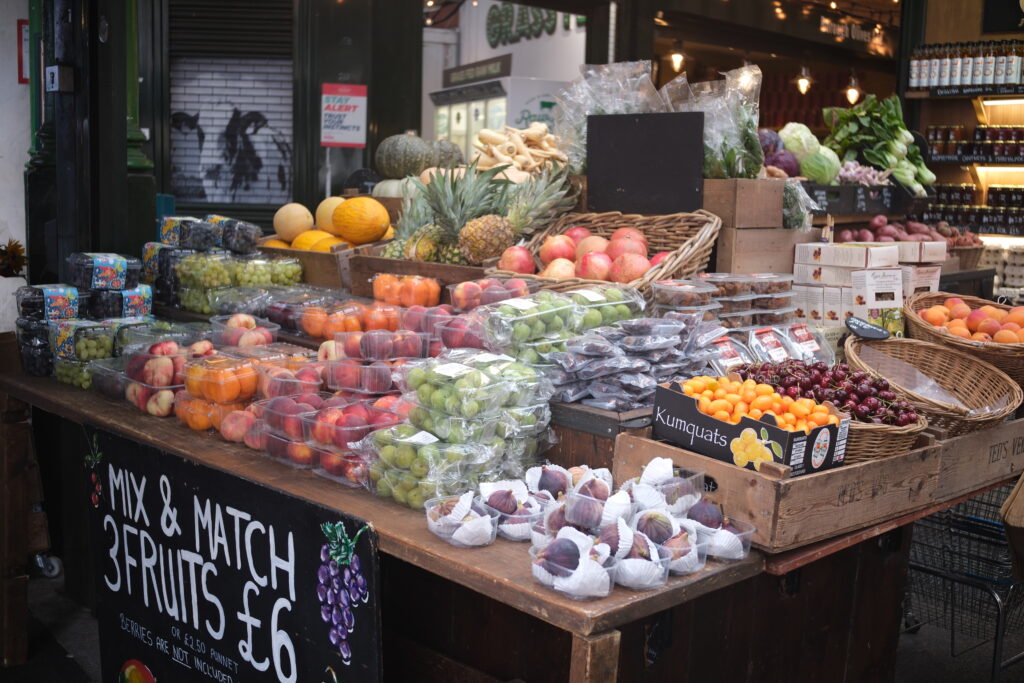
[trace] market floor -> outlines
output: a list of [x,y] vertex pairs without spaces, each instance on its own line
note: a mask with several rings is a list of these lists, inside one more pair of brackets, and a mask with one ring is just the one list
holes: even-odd
[[[40,579],[30,581],[29,596],[31,616],[29,627],[29,660],[25,665],[0,671],[0,679],[6,683],[37,683],[41,681],[60,681],[64,683],[98,683],[100,679],[99,649],[96,622],[91,613],[62,594],[62,579]],[[917,634],[902,634],[899,647],[895,683],[977,683],[988,680],[992,645],[987,644],[954,658],[949,655],[949,632],[925,624]],[[1024,634],[1016,634],[1006,639],[1006,657],[1024,649]],[[1024,662],[1004,671],[1002,681],[1024,680]]]

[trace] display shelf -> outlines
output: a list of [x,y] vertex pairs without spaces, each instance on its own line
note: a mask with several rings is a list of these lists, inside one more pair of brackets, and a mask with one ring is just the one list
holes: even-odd
[[1012,166],[1020,166],[1024,165],[1024,155],[1013,157],[996,157],[988,155],[931,155],[929,159],[929,163],[973,165]]
[[1011,97],[1024,95],[1024,84],[1019,85],[983,86],[951,87],[945,87],[933,88],[926,91],[910,91],[905,94],[905,99],[972,99],[982,97]]

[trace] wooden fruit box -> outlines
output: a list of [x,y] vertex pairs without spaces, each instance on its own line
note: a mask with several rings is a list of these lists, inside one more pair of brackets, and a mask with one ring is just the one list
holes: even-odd
[[821,231],[815,228],[807,231],[795,230],[787,230],[782,228],[740,229],[723,227],[718,236],[716,258],[716,271],[738,273],[793,273],[795,244],[820,241]]
[[442,286],[441,299],[442,303],[451,303],[445,285],[456,284],[485,277],[485,269],[480,267],[444,264],[403,259],[386,258],[378,255],[385,245],[379,244],[353,255],[349,260],[349,266],[351,281],[350,289],[353,295],[362,297],[373,298],[372,283],[373,277],[379,273],[389,273],[397,275],[418,275],[437,279]]
[[752,541],[755,545],[769,553],[778,553],[870,526],[932,505],[938,481],[938,448],[932,436],[923,434],[912,451],[904,455],[869,460],[799,477],[789,477],[789,467],[763,466],[760,472],[741,468],[663,443],[626,434],[617,437],[613,470],[614,481],[620,482],[639,475],[644,465],[655,457],[669,457],[676,465],[705,471],[706,498],[722,506],[727,516],[753,524],[756,528]]
[[303,283],[325,287],[351,289],[349,261],[352,255],[363,252],[373,247],[373,244],[347,248],[337,245],[329,252],[324,252],[263,246],[263,242],[273,238],[267,237],[260,241],[259,250],[270,255],[297,258],[303,266]]
[[990,428],[950,439],[943,439],[942,434],[938,434],[939,480],[935,497],[940,501],[955,498],[1003,481],[1019,476],[1024,470],[1024,418],[1000,423]]
[[782,212],[785,179],[705,179],[703,189],[703,209],[720,217],[724,228],[783,228],[783,217]]

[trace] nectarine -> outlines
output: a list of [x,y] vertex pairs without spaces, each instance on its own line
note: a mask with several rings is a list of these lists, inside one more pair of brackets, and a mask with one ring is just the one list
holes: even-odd
[[976,309],[971,312],[966,319],[966,323],[969,330],[973,332],[977,332],[982,321],[983,321],[989,318],[988,314],[983,309]]
[[998,320],[990,317],[982,321],[978,326],[977,332],[981,332],[993,336],[1002,329]]

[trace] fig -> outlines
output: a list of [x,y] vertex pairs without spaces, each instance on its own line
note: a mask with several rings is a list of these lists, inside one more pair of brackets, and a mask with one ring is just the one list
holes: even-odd
[[617,522],[607,525],[601,529],[596,543],[606,543],[614,552],[619,548],[620,536]]
[[583,476],[587,471],[587,469],[583,467],[579,466],[569,467],[568,471],[571,476],[573,486],[577,485]]
[[743,533],[732,523],[732,521],[726,518],[722,526],[722,529],[736,535]]
[[636,520],[636,529],[645,535],[656,544],[662,544],[673,536],[673,526],[672,521],[668,515],[660,510],[649,510],[642,513]]
[[535,563],[543,568],[551,574],[558,577],[568,577],[579,566],[580,556],[580,549],[573,541],[566,538],[557,538],[537,553]]
[[517,524],[530,522],[535,514],[535,511],[522,505],[517,505],[517,507],[512,513],[508,513],[504,523],[509,524]]
[[680,531],[679,533],[665,541],[662,546],[670,551],[671,558],[672,562],[688,555],[692,548],[687,531]]
[[493,492],[487,500],[487,505],[496,510],[505,514],[512,514],[517,511],[518,503],[512,491],[507,489]]
[[586,481],[579,486],[578,493],[582,495],[602,501],[606,501],[611,493],[609,485],[604,481],[595,477]]
[[570,485],[569,479],[564,472],[543,465],[541,473],[538,483],[538,489],[550,493],[552,497],[557,498],[565,494]]
[[717,529],[721,527],[724,521],[722,513],[718,506],[706,500],[702,500],[689,509],[687,516],[688,518],[699,523],[706,527],[713,529]]
[[650,542],[646,535],[641,532],[636,532],[634,536],[632,545],[626,555],[624,559],[651,559],[650,548]]
[[690,480],[679,477],[672,477],[666,481],[661,485],[660,489],[669,505],[674,505],[677,501],[685,496],[697,495],[697,490]]
[[566,504],[561,504],[551,511],[546,518],[545,523],[549,534],[554,535],[564,526],[570,526],[565,517]]
[[430,510],[430,516],[433,521],[437,521],[449,515],[454,509],[460,500],[458,496],[453,496],[442,501]]
[[565,519],[574,525],[578,525],[585,528],[592,528],[597,526],[601,523],[604,507],[603,501],[581,495],[577,495],[570,498],[565,509]]

